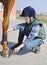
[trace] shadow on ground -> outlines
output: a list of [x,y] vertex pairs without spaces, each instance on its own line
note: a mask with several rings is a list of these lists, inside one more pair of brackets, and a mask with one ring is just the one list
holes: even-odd
[[[12,52],[14,51],[10,49],[11,54],[22,55],[26,54],[32,51],[28,51],[24,46],[19,52],[15,53]],[[8,47],[10,48],[16,44],[17,43],[12,42],[8,42]],[[1,52],[0,50],[0,54],[1,56]],[[1,45],[1,41],[0,43]]]

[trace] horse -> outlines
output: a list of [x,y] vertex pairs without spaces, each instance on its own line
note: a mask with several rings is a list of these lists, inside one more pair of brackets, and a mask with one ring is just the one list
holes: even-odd
[[2,42],[1,40],[2,48],[2,54],[0,54],[4,57],[9,57],[10,55],[10,51],[9,53],[10,49],[8,47],[7,34],[7,32],[9,25],[10,14],[12,9],[15,2],[15,0],[0,0],[0,1],[3,5],[4,7],[3,16],[2,29]]

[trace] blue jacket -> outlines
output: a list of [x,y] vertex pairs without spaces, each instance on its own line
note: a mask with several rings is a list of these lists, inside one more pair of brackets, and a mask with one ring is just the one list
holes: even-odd
[[[31,30],[29,34],[24,43],[27,43],[28,41],[29,40],[33,40],[37,35],[38,37],[39,29],[40,31],[40,26],[38,25],[34,25]],[[25,23],[21,23],[23,24],[18,24],[13,27],[14,30],[17,30],[18,29],[23,31],[25,28]]]
[[[26,39],[24,43],[26,43],[30,40],[32,40],[37,37],[43,40],[46,36],[45,33],[45,31],[42,24],[40,23],[38,23],[38,20],[35,19],[31,22],[32,23],[27,25],[26,23],[18,24],[13,27],[14,30],[17,30],[18,29],[22,31],[22,33],[26,33],[27,38]],[[26,27],[26,32],[24,32],[24,31]],[[40,22],[41,21],[39,21],[39,22]],[[28,35],[28,33],[29,33],[29,34]]]

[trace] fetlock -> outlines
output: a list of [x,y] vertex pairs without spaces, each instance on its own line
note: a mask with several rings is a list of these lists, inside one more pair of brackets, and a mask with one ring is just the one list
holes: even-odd
[[5,40],[3,43],[2,55],[4,57],[9,57],[10,55],[9,48],[7,46],[7,42]]

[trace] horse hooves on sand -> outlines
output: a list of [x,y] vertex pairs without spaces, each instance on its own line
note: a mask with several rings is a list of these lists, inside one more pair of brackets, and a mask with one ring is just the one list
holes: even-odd
[[1,56],[4,57],[9,58],[11,56],[11,52],[10,51],[6,52],[2,51]]

